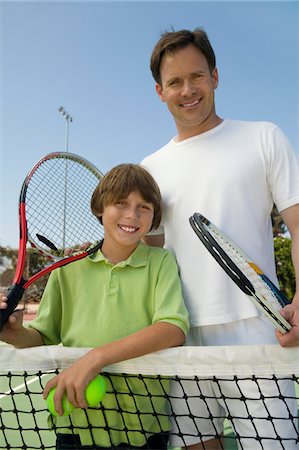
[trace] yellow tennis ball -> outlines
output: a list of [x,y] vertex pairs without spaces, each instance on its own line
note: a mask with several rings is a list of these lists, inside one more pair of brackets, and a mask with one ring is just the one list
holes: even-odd
[[[46,400],[48,409],[53,416],[58,416],[58,414],[56,411],[54,403],[54,397],[56,389],[57,388],[52,388],[49,393]],[[75,408],[69,401],[65,393],[62,400],[63,416],[66,416],[70,414]]]
[[[88,406],[93,407],[97,406],[103,398],[106,392],[106,382],[103,376],[99,375],[89,383],[85,391],[85,396]],[[54,397],[56,388],[52,388],[49,393],[46,400],[48,409],[52,415],[57,416],[59,415],[56,411],[54,403]],[[63,416],[69,415],[75,408],[70,402],[67,398],[66,393],[65,393],[62,400]]]
[[103,376],[99,375],[89,383],[86,389],[85,394],[86,401],[88,405],[88,406],[93,407],[97,406],[102,400],[106,392],[106,382]]

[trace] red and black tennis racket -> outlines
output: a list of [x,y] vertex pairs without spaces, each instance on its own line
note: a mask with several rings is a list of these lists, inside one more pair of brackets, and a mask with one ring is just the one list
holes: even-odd
[[[90,201],[93,192],[103,175],[97,168],[83,158],[71,153],[57,152],[46,155],[38,161],[26,177],[22,186],[19,202],[19,216],[20,236],[17,266],[13,283],[7,292],[7,308],[0,311],[0,330],[2,329],[10,314],[14,311],[21,299],[25,290],[39,278],[57,268],[86,257],[99,249],[103,235],[103,228],[99,221],[92,213],[90,207]],[[24,277],[27,243],[49,258],[49,264],[27,280]],[[80,244],[85,245],[85,250],[80,250],[73,254],[67,256],[67,249],[74,248],[80,248]],[[86,242],[93,243],[86,249]]]
[[291,329],[291,325],[286,320],[278,311],[291,302],[286,297],[272,282],[254,262],[231,240],[204,216],[198,213],[194,213],[189,220],[192,227],[198,237],[210,253],[223,269],[245,294],[249,296],[259,310],[270,320],[273,325],[283,333],[285,333]]

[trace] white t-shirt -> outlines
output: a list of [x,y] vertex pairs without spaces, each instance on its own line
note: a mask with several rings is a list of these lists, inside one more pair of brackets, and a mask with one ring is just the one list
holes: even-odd
[[162,225],[157,234],[165,233],[165,247],[173,251],[176,256],[179,265],[186,303],[189,310],[192,326],[219,324],[252,317],[258,315],[256,308],[246,295],[240,290],[211,256],[197,237],[189,224],[189,218],[195,211],[203,214],[242,248],[276,285],[272,229],[270,214],[274,203],[280,211],[299,203],[299,166],[297,157],[286,137],[276,125],[265,122],[252,122],[225,120],[220,125],[204,133],[179,142],[173,139],[161,149],[144,159],[141,164],[146,167],[156,180],[162,193],[164,211]]

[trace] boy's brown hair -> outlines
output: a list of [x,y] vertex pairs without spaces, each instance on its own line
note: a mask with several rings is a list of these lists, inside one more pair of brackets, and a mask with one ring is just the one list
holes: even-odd
[[150,67],[153,76],[156,82],[161,86],[160,68],[162,59],[165,54],[172,53],[191,45],[195,46],[206,58],[211,75],[216,66],[216,56],[205,31],[201,28],[197,28],[193,31],[187,30],[164,32],[154,48],[151,56]]
[[146,202],[152,203],[154,210],[154,215],[151,230],[158,228],[161,220],[162,212],[162,205],[161,194],[158,185],[148,171],[140,165],[134,164],[120,164],[109,171],[100,182],[93,193],[91,200],[91,209],[94,215],[101,221],[100,215],[102,214],[105,206],[111,205],[116,203],[120,200],[127,198],[131,192],[138,191]]

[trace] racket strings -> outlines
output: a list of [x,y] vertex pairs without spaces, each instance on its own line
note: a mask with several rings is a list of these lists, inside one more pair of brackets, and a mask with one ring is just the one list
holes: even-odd
[[[41,164],[37,168],[30,176],[26,192],[26,214],[29,240],[33,245],[54,257],[63,257],[66,248],[79,246],[87,242],[96,242],[102,239],[103,233],[101,225],[97,218],[93,216],[90,207],[91,196],[101,177],[100,173],[96,173],[80,161],[56,157],[45,161]],[[55,252],[48,243],[53,244],[53,248],[58,248]]]
[[266,301],[270,303],[273,308],[277,311],[282,307],[270,287],[264,282],[260,276],[247,261],[242,254],[238,252],[238,250],[227,241],[213,229],[209,229],[209,231],[217,242],[225,249],[225,251],[234,263],[244,274],[249,280],[253,286],[255,290],[259,292],[259,294],[263,296]]

